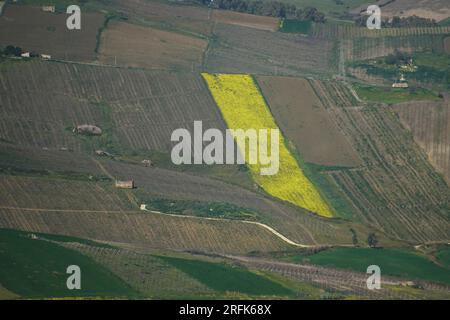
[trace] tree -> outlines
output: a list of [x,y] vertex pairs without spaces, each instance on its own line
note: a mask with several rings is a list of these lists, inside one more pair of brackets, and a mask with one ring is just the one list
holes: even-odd
[[3,53],[6,55],[10,55],[19,56],[22,54],[22,49],[20,47],[16,47],[11,45],[9,45],[4,49]]
[[377,247],[378,243],[378,240],[375,234],[376,233],[370,233],[368,236],[368,240],[367,240],[369,247]]

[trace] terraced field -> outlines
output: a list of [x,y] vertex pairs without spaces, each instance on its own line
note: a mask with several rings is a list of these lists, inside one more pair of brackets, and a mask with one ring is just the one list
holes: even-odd
[[283,75],[305,75],[330,73],[333,44],[330,40],[304,37],[300,35],[283,33],[276,33],[237,26],[218,23],[213,30],[218,40],[211,43],[205,56],[204,65],[205,71],[212,73],[239,73]]
[[392,37],[418,36],[427,35],[445,35],[450,33],[450,26],[422,27],[398,28],[382,28],[378,30],[371,30],[365,27],[358,27],[350,24],[342,25],[331,24],[316,24],[311,32],[312,36],[320,38],[335,39],[371,38]]
[[[103,149],[115,153],[128,150],[152,150],[171,151],[170,136],[176,128],[186,128],[192,131],[194,120],[202,120],[205,129],[212,127],[223,129],[224,125],[219,113],[200,76],[188,73],[173,73],[161,71],[148,71],[45,62],[22,62],[4,66],[0,75],[0,105],[1,103],[0,137],[4,140],[25,145],[55,149],[65,148],[75,151],[92,151],[92,149]],[[76,125],[85,123],[98,125],[106,132],[101,137],[88,139],[74,135],[70,130]]]
[[109,5],[116,10],[126,14],[131,21],[149,26],[153,26],[167,30],[173,30],[178,32],[203,38],[212,34],[213,23],[210,19],[208,9],[198,7],[182,5],[172,5],[157,1],[133,0],[126,1],[116,0],[112,0]]
[[282,131],[286,134],[288,139],[294,144],[296,149],[302,156],[304,161],[326,166],[333,166],[352,167],[360,165],[360,161],[358,155],[349,143],[347,138],[337,128],[319,99],[315,94],[310,84],[306,79],[287,77],[280,77],[260,76],[256,78],[264,96],[267,101],[271,111]]
[[350,40],[351,39],[342,41],[344,48],[344,54],[347,61],[351,61],[373,59],[379,57],[383,57],[393,53],[396,50],[409,53],[425,51],[431,51],[439,53],[444,51],[443,46],[443,35],[416,35],[414,36],[403,36],[381,37],[363,37]]
[[247,14],[243,13],[224,10],[213,10],[211,17],[212,20],[217,23],[222,23],[241,26],[260,30],[273,31],[277,31],[279,27],[279,19],[274,17],[269,17]]
[[362,168],[332,171],[327,173],[346,194],[363,221],[376,226],[393,236],[412,241],[447,241],[450,227],[447,214],[450,197],[450,190],[442,178],[429,163],[426,156],[414,142],[409,134],[389,107],[358,107],[342,94],[343,90],[338,83],[313,81],[311,83],[332,117],[341,130],[348,136],[364,163]]
[[60,179],[49,179],[43,178],[0,175],[0,193],[1,197],[0,206],[4,207],[19,208],[41,209],[62,210],[122,211],[131,210],[132,207],[124,193],[117,192],[112,190],[112,182],[104,183],[100,183]]
[[75,250],[91,258],[98,263],[106,267],[147,298],[187,298],[207,296],[212,296],[215,292],[195,279],[160,259],[151,255],[138,253],[133,251],[114,248],[107,248],[88,246],[77,243],[69,243],[64,246]]
[[447,102],[415,102],[396,105],[394,108],[399,114],[401,120],[405,127],[412,132],[414,139],[423,149],[426,153],[430,161],[439,172],[443,174],[449,186],[450,184],[450,104]]
[[360,299],[369,299],[373,300],[382,299],[432,299],[438,297],[443,298],[448,296],[448,287],[443,285],[437,285],[433,283],[423,283],[424,290],[405,287],[402,280],[383,276],[381,290],[367,290],[367,274],[330,268],[319,267],[307,264],[296,264],[279,262],[257,258],[251,258],[239,257],[235,259],[251,268],[255,268],[282,275],[295,282],[308,283],[312,284],[327,293],[329,297],[357,297]]
[[77,211],[69,210],[64,211],[13,209],[0,209],[0,227],[19,230],[71,236],[102,241],[132,244],[144,247],[158,249],[201,251],[207,252],[245,254],[254,251],[262,252],[284,250],[289,248],[288,244],[274,235],[269,231],[258,226],[235,221],[218,221],[195,218],[175,217],[162,214],[133,212],[126,213],[122,212]]
[[[274,143],[278,145],[277,162],[278,168],[269,169],[261,163],[261,151],[259,151],[259,157],[255,155],[256,163],[252,163],[251,156],[252,152],[256,152],[257,147],[247,146],[245,141],[237,141],[242,154],[246,155],[245,160],[255,182],[263,188],[266,192],[275,197],[289,202],[325,217],[329,217],[333,215],[331,210],[318,191],[305,175],[288,149],[285,140],[281,134],[276,142],[267,138],[268,146]],[[230,129],[257,130],[279,130],[264,100],[251,76],[245,75],[231,75],[217,74],[213,75],[204,73],[203,75],[214,98],[227,124]],[[272,157],[273,149],[269,149]],[[266,175],[264,171],[271,172]]]

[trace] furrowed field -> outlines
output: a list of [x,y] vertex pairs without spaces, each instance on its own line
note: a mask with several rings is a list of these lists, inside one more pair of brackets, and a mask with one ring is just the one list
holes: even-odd
[[443,174],[448,184],[450,185],[450,104],[447,102],[413,102],[409,103],[405,103],[394,106],[395,110],[398,111],[401,121],[412,133],[416,142],[423,148],[430,160],[437,170]]
[[270,75],[321,75],[331,73],[333,67],[330,63],[333,55],[333,44],[331,40],[306,37],[297,34],[279,33],[248,28],[235,25],[229,25],[218,23],[214,29],[215,41],[211,41],[204,60],[204,70],[210,73],[244,73]]
[[68,30],[66,26],[67,15],[60,13],[53,13],[43,12],[40,7],[36,7],[8,4],[4,12],[0,18],[0,46],[5,47],[8,45],[20,46],[24,51],[35,51],[41,54],[49,54],[55,59],[63,59],[73,61],[91,61],[95,60],[95,51],[97,40],[97,35],[105,19],[103,14],[99,13],[83,13],[83,25],[82,29],[75,32]]
[[353,205],[357,217],[366,223],[377,226],[396,238],[413,241],[446,241],[450,225],[448,219],[448,206],[450,202],[450,189],[442,178],[429,163],[425,154],[414,142],[408,131],[404,128],[393,110],[385,106],[359,106],[344,95],[347,89],[337,82],[311,81],[313,87],[332,118],[345,135],[349,137],[352,144],[365,164],[359,168],[335,170],[326,173],[346,195]]
[[135,67],[141,67],[153,69],[190,70],[197,69],[202,63],[202,59],[203,53],[207,46],[207,42],[204,40],[171,32],[164,31],[153,28],[140,26],[121,22],[113,22],[108,25],[107,30],[102,33],[101,45],[99,54],[101,63],[105,64]]
[[[207,82],[212,94],[230,129],[253,129],[257,130],[264,129],[278,129],[276,124],[265,102],[251,76],[245,75],[229,75],[219,74],[213,75],[204,73],[203,76]],[[323,216],[332,217],[332,212],[315,187],[307,178],[288,149],[284,139],[281,135],[279,143],[279,153],[280,163],[278,173],[272,176],[265,176],[261,175],[262,164],[248,164],[255,182],[271,195],[287,201]],[[245,153],[245,145],[239,145],[240,150]],[[248,163],[248,153],[245,160]]]

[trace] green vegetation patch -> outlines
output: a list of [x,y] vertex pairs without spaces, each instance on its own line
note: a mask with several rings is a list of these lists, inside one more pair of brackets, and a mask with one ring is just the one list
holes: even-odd
[[140,198],[141,203],[146,204],[148,209],[170,214],[192,215],[196,216],[217,218],[221,218],[254,221],[258,220],[258,216],[257,213],[249,209],[239,207],[232,204],[219,202],[206,202],[190,200],[177,200],[156,198],[152,198],[143,200],[145,198],[137,196]]
[[436,254],[436,257],[439,263],[440,263],[449,269],[450,269],[450,246],[446,246],[438,250]]
[[[289,260],[296,262],[309,262],[313,264],[353,270],[361,272],[366,272],[368,265],[376,265],[380,266],[382,274],[401,277],[413,280],[424,280],[450,284],[450,273],[448,269],[441,267],[429,260],[425,257],[410,251],[398,249],[391,249],[385,248],[381,249],[359,248],[334,248],[317,253],[309,256],[299,255],[290,257]],[[448,251],[444,255],[444,259],[448,259]]]
[[305,21],[293,19],[283,19],[281,22],[279,31],[287,33],[297,33],[308,34],[311,29],[312,25],[312,21]]
[[[417,52],[413,54],[409,54],[397,51],[385,57],[375,59],[360,61],[352,63],[352,67],[357,67],[365,69],[369,75],[379,76],[391,81],[398,79],[400,74],[404,74],[407,81],[426,85],[433,84],[433,87],[441,89],[450,88],[450,55],[442,53],[442,50],[434,49],[429,51]],[[442,44],[443,39],[441,36],[440,43]]]
[[[0,283],[6,288],[26,298],[75,297],[131,297],[136,296],[136,292],[132,289],[119,278],[89,258],[77,252],[48,241],[36,239],[32,239],[29,233],[11,230],[0,229]],[[66,271],[69,265],[78,265],[81,270],[81,290],[67,290],[66,281],[69,276]]]
[[191,276],[210,288],[219,292],[235,292],[252,295],[275,296],[289,296],[293,294],[292,291],[278,283],[240,267],[219,263],[215,263],[197,260],[192,260],[170,257],[159,257],[166,262]]
[[427,89],[423,88],[417,88],[413,87],[409,88],[399,88],[381,87],[358,85],[353,85],[356,91],[360,98],[369,102],[376,102],[380,103],[393,104],[411,101],[434,100],[438,100],[440,99],[437,94]]

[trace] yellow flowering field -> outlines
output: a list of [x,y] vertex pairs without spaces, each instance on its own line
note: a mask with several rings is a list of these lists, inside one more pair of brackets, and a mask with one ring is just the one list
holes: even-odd
[[[279,129],[255,83],[252,77],[248,75],[214,74],[202,73],[203,77],[207,83],[213,97],[230,129],[253,129],[257,130],[264,129]],[[247,164],[255,182],[271,195],[278,198],[289,202],[325,217],[332,217],[332,211],[311,181],[307,178],[295,159],[288,149],[284,138],[280,133],[279,150],[279,171],[274,175],[261,175],[261,164]],[[239,145],[241,151],[243,146]],[[270,147],[270,138],[268,143]]]

